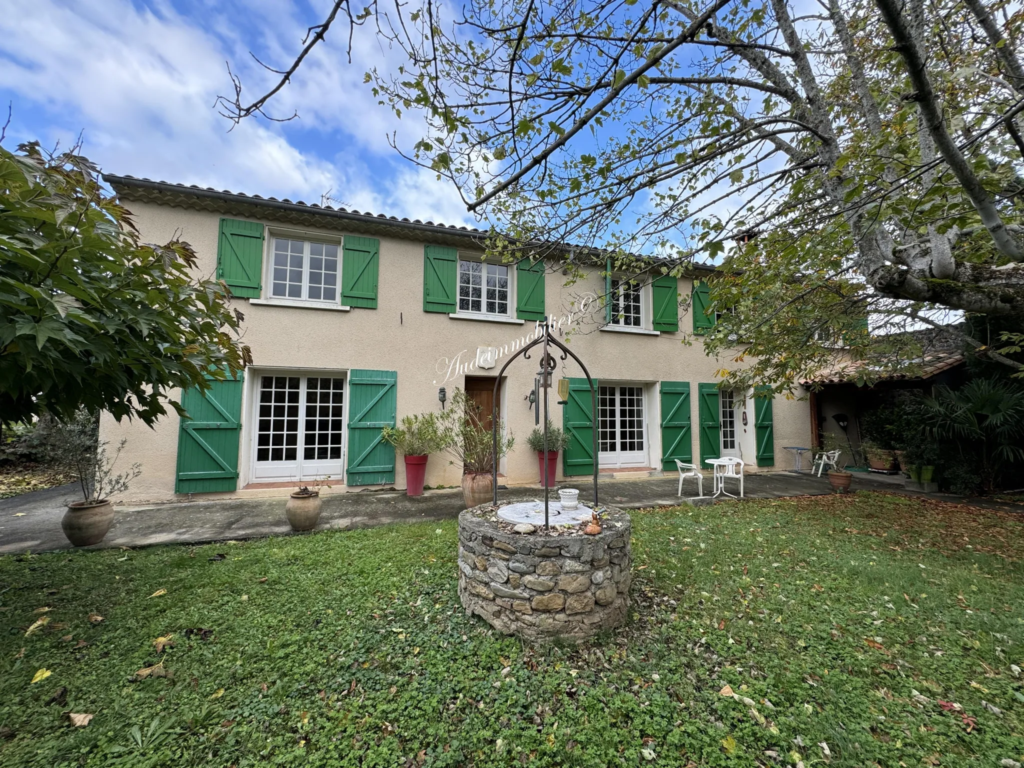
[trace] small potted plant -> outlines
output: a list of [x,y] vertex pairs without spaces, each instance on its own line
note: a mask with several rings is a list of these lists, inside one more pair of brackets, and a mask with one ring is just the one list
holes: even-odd
[[862,444],[869,466],[873,470],[883,472],[891,472],[895,461],[893,449],[885,448],[874,442],[866,439]]
[[848,491],[852,482],[852,473],[842,470],[829,470],[827,472],[830,485],[836,492],[843,493]]
[[115,474],[114,469],[127,441],[122,439],[111,458],[107,452],[107,443],[97,443],[97,416],[83,411],[67,422],[58,422],[55,428],[56,436],[51,452],[53,463],[77,479],[83,499],[67,504],[67,510],[60,523],[64,533],[74,547],[92,546],[101,542],[111,527],[114,513],[109,497],[127,491],[130,483],[141,474],[141,465],[135,462],[123,473]]
[[434,412],[420,415],[404,416],[399,427],[383,427],[382,432],[383,440],[391,445],[405,457],[407,496],[419,496],[423,494],[426,467],[429,455],[445,448],[445,437],[442,433],[438,418]]
[[297,491],[291,494],[286,506],[286,515],[290,525],[294,531],[308,531],[315,528],[319,520],[322,508],[321,489],[331,487],[328,483],[330,476],[322,478],[315,478],[306,485],[299,486]]
[[482,413],[480,405],[467,396],[463,390],[456,388],[448,409],[438,417],[445,448],[453,458],[452,464],[459,460],[463,468],[462,489],[467,507],[473,507],[491,501],[494,490],[492,472],[494,462],[509,453],[514,445],[514,436],[506,434],[505,425],[499,421],[497,425],[497,455],[494,450],[494,436],[491,429],[485,425],[486,414]]
[[917,442],[908,445],[905,451],[906,471],[911,481],[923,484],[933,482],[935,464],[938,459],[938,447],[922,434]]
[[562,430],[554,426],[549,420],[547,424],[548,430],[547,449],[545,453],[544,431],[538,427],[532,431],[527,440],[528,446],[538,454],[540,480],[542,487],[553,487],[556,481],[558,456],[560,451],[564,451],[568,444],[568,438]]

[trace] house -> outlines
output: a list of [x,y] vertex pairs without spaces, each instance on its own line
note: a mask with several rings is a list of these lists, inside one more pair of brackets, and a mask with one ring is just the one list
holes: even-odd
[[[586,268],[584,278],[569,286],[555,262],[507,264],[481,261],[482,231],[128,177],[105,177],[131,211],[145,242],[164,242],[177,236],[189,242],[198,253],[201,273],[225,280],[244,315],[244,336],[255,361],[239,381],[215,382],[207,396],[189,390],[180,398],[191,419],[168,415],[153,428],[103,417],[100,438],[114,444],[126,438],[128,454],[144,471],[124,500],[153,501],[204,494],[283,495],[299,481],[330,475],[336,490],[405,486],[404,464],[380,438],[380,427],[406,415],[441,409],[440,391],[461,388],[490,409],[496,374],[507,358],[536,335],[538,321],[548,316],[555,334],[567,339],[599,383],[599,468],[612,473],[675,471],[674,460],[697,461],[723,455],[740,456],[752,472],[792,468],[793,456],[782,447],[809,443],[812,417],[806,399],[756,398],[718,388],[716,373],[723,363],[705,355],[698,335],[715,321],[701,310],[707,304],[699,270],[684,278],[663,277],[636,289],[605,275],[599,264]],[[499,468],[509,485],[539,482],[537,460],[524,440],[536,423],[531,401],[537,357],[510,365],[499,389],[499,416],[519,442]],[[552,419],[567,426],[572,442],[560,465],[562,477],[591,474],[590,401],[582,372],[570,361],[559,361],[558,377],[570,379],[570,394],[563,407],[552,390]],[[430,459],[425,483],[434,487],[459,485],[461,470],[442,455]],[[614,306],[606,309],[604,297],[610,288]],[[680,343],[697,333],[697,344]]]

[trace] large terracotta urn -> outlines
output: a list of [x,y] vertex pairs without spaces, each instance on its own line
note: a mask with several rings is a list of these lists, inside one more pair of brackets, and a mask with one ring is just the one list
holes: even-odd
[[462,486],[466,508],[472,508],[492,501],[494,488],[492,475],[488,473],[465,473],[462,478]]
[[62,528],[69,541],[76,547],[91,546],[101,542],[109,530],[113,521],[114,511],[108,499],[93,503],[79,502],[68,505],[67,510],[61,521]]
[[318,493],[292,493],[286,505],[286,512],[287,518],[293,530],[298,531],[309,531],[316,527],[321,513],[322,501]]

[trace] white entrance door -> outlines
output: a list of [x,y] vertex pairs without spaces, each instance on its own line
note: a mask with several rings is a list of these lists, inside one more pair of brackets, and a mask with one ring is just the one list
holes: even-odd
[[256,401],[256,443],[253,478],[259,481],[297,481],[329,476],[333,479],[340,479],[343,473],[344,399],[344,379],[339,377],[320,377],[265,375],[260,377]]
[[721,457],[741,458],[741,454],[737,434],[737,428],[738,408],[742,407],[742,401],[735,397],[734,390],[721,390],[720,395]]
[[644,390],[642,386],[631,385],[599,386],[599,466],[610,468],[639,467],[647,466],[647,452],[645,426]]

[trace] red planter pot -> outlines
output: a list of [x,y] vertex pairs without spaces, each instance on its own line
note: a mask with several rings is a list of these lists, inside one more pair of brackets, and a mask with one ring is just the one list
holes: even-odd
[[[557,470],[558,451],[548,451],[545,459],[545,453],[541,451],[537,452],[538,459],[540,480],[542,487],[552,487],[556,484]],[[545,476],[545,463],[547,466],[547,472]]]
[[428,455],[422,455],[420,456],[405,456],[407,491],[407,496],[422,496],[424,488],[425,473]]

